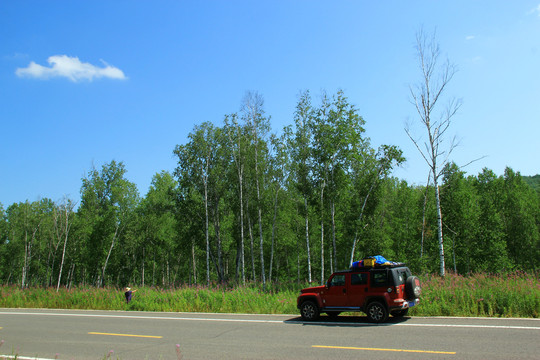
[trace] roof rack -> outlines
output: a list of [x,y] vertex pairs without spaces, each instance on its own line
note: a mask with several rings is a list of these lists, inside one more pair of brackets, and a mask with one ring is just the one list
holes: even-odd
[[356,266],[358,267],[351,266],[349,270],[353,271],[364,270],[379,269],[390,268],[401,267],[406,266],[406,263],[398,262],[391,262],[393,263],[381,264],[375,264],[372,266]]

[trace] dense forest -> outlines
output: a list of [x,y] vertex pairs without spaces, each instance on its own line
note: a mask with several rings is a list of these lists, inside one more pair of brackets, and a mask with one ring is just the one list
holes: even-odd
[[[173,152],[178,164],[174,170],[155,174],[147,194],[141,198],[135,185],[126,176],[127,170],[122,162],[113,161],[89,170],[82,180],[79,199],[27,201],[0,207],[0,283],[26,286],[170,286],[221,282],[231,284],[303,281],[322,282],[334,270],[348,268],[352,260],[379,254],[391,260],[405,262],[417,273],[437,272],[440,263],[434,186],[411,185],[392,176],[392,169],[406,161],[401,150],[392,144],[373,148],[365,132],[364,120],[342,91],[314,103],[308,91],[300,94],[291,124],[276,135],[270,131],[270,117],[265,113],[262,98],[258,93],[247,93],[239,112],[225,115],[222,122],[198,124],[191,132],[186,143],[177,145]],[[486,168],[476,176],[468,175],[453,162],[444,167],[439,186],[447,270],[462,274],[485,272],[503,273],[517,271],[537,272],[540,262],[540,177],[524,177],[508,167],[501,176]]]

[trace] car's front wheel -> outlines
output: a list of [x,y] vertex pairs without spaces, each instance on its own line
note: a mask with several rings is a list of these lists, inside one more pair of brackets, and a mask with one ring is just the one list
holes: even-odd
[[301,306],[300,309],[302,319],[309,321],[311,321],[317,319],[319,315],[319,309],[317,305],[312,301],[304,301]]
[[381,303],[377,301],[374,301],[369,304],[366,310],[367,316],[370,322],[379,323],[386,321],[388,317],[388,312],[385,306]]

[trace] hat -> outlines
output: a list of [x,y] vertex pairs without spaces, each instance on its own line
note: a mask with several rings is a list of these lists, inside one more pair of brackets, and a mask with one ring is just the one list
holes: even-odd
[[126,291],[130,291],[132,289],[130,287],[126,287]]

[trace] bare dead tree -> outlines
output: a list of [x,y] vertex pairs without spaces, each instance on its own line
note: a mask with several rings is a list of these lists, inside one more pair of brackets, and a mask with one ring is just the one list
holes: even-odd
[[415,139],[412,135],[408,125],[405,131],[414,144],[429,167],[432,176],[435,193],[437,216],[438,237],[440,266],[440,275],[445,276],[445,263],[442,218],[440,199],[439,181],[442,171],[452,152],[457,145],[455,136],[452,138],[449,144],[445,144],[447,132],[451,125],[454,116],[461,106],[461,101],[454,98],[450,99],[443,111],[436,111],[442,96],[457,70],[455,65],[451,64],[448,59],[440,63],[440,49],[435,37],[435,33],[430,37],[421,29],[416,35],[416,49],[422,77],[420,82],[415,86],[410,86],[411,102],[415,107],[421,122],[427,133],[427,139],[421,144],[419,139]]

